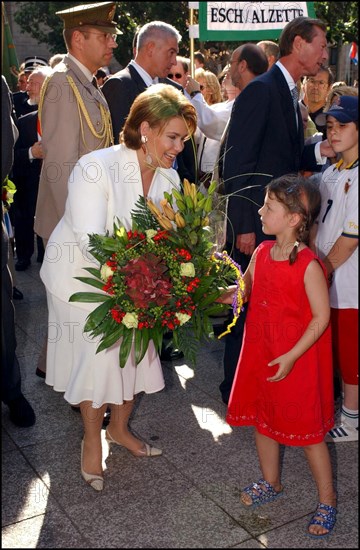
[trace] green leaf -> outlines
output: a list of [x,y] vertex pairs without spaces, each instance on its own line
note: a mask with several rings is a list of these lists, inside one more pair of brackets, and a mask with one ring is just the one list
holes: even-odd
[[140,330],[136,330],[135,333],[135,362],[137,366],[140,363],[144,356],[148,348],[149,340],[149,331],[146,329],[142,329]]
[[96,353],[98,353],[110,347],[114,344],[120,339],[122,331],[122,327],[118,325],[115,330],[102,339],[101,342],[96,351]]
[[100,290],[102,290],[104,286],[105,283],[96,279],[94,279],[87,277],[75,277],[75,279],[79,280],[79,281],[94,287]]
[[91,292],[77,292],[70,296],[69,301],[70,302],[80,302],[89,303],[104,302],[110,299],[108,295]]
[[207,316],[212,316],[216,315],[220,313],[227,313],[229,310],[231,306],[228,304],[214,303],[213,305],[206,309],[206,312]]
[[213,303],[215,300],[216,299],[219,297],[220,293],[219,291],[215,291],[210,293],[201,299],[198,304],[198,308],[200,308],[202,309],[206,306]]
[[152,339],[154,343],[155,347],[156,350],[160,353],[162,345],[163,337],[163,333],[157,333],[157,331],[155,330],[151,330],[149,335],[149,339]]
[[104,319],[113,305],[113,300],[110,299],[98,306],[98,307],[88,315],[84,329],[85,332],[94,331],[95,329]]
[[99,279],[101,279],[100,270],[95,268],[89,267],[87,268],[82,268],[86,271],[95,277]]
[[123,334],[123,336],[121,344],[120,343],[119,358],[120,368],[124,368],[128,359],[132,347],[133,339],[133,335],[134,329],[126,329]]

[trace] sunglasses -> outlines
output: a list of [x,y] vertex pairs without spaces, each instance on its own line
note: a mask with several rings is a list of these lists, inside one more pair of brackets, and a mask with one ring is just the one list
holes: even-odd
[[168,76],[168,78],[172,79],[174,77],[178,79],[179,79],[184,76],[183,74],[179,73],[173,73],[175,74],[169,73]]

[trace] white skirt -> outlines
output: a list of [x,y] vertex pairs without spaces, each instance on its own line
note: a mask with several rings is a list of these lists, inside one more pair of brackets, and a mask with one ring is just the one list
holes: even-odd
[[109,348],[97,354],[95,353],[100,340],[90,338],[83,330],[89,311],[62,301],[47,291],[48,313],[49,311],[46,381],[56,391],[65,392],[64,397],[70,404],[76,405],[83,401],[91,401],[94,408],[99,408],[105,404],[121,404],[125,401],[132,400],[135,394],[140,392],[154,393],[163,389],[165,384],[160,359],[151,340],[148,349],[143,359],[136,367],[133,349],[124,368],[119,367],[119,345],[115,344]]

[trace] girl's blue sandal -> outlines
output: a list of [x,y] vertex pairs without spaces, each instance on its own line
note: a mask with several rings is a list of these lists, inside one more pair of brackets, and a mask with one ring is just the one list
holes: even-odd
[[[337,509],[331,505],[327,505],[323,503],[318,503],[317,509],[308,525],[307,534],[309,536],[316,539],[325,537],[331,534],[336,523],[336,519]],[[313,525],[318,525],[328,530],[327,532],[322,534],[317,535],[309,532],[309,527]]]
[[251,498],[251,504],[245,504],[242,500],[241,502],[244,507],[250,508],[266,504],[273,501],[279,497],[283,494],[283,490],[279,492],[276,492],[272,485],[263,479],[260,479],[259,481],[252,484],[244,488],[241,492],[247,495]]

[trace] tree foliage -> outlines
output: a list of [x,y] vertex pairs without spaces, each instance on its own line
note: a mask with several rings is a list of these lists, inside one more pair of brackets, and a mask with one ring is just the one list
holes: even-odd
[[[132,43],[134,34],[137,28],[150,21],[159,20],[170,23],[176,27],[182,36],[182,41],[180,45],[180,54],[189,55],[188,19],[189,15],[188,2],[183,1],[171,2],[136,2],[117,2],[115,18],[124,34],[118,38],[118,47],[114,52],[115,57],[122,66],[126,65],[132,57]],[[22,31],[27,32],[40,43],[47,43],[50,53],[65,52],[65,47],[62,35],[63,25],[61,19],[54,13],[79,4],[79,2],[33,2],[15,2],[17,10],[14,16]],[[315,14],[327,23],[329,42],[333,45],[357,41],[358,31],[357,2],[314,2]],[[205,47],[216,46],[219,52],[224,48],[224,44],[218,44],[214,42],[207,42]],[[195,40],[195,50],[204,45]]]
[[357,42],[358,38],[358,7],[356,2],[339,2],[314,2],[314,6],[317,17],[321,19],[327,23],[327,36],[331,45],[340,45],[343,43],[350,43],[353,41]]

